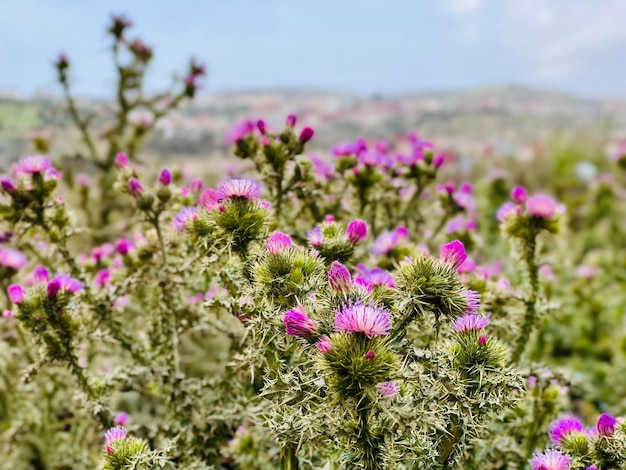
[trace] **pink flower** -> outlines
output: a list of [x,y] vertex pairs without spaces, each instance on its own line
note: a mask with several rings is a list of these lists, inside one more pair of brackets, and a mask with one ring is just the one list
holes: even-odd
[[252,120],[247,120],[239,124],[238,124],[229,130],[226,135],[226,143],[234,144],[245,138],[247,135],[255,130],[256,125]]
[[526,209],[528,214],[534,217],[541,218],[550,218],[554,216],[557,211],[557,205],[555,201],[551,198],[547,196],[537,195],[539,196],[534,196],[528,199],[526,203]]
[[292,336],[305,337],[310,335],[316,331],[317,327],[317,323],[307,315],[306,311],[302,305],[298,305],[297,307],[284,313],[283,318],[283,322],[285,325],[287,334]]
[[373,254],[378,256],[385,255],[395,248],[398,242],[398,234],[394,231],[387,231],[380,234],[375,240],[371,250]]
[[106,285],[110,284],[111,280],[111,275],[108,269],[103,269],[99,271],[98,272],[94,278],[94,285],[98,287],[103,287]]
[[127,155],[123,153],[118,153],[115,158],[115,162],[118,167],[118,168],[122,169],[127,168],[129,164],[129,160]]
[[172,175],[168,168],[163,168],[160,173],[158,180],[159,183],[165,186],[169,185],[172,181]]
[[68,293],[75,293],[83,288],[83,284],[79,281],[67,275],[62,274],[57,276],[52,280],[48,284],[47,288],[47,292],[49,297],[54,297],[61,291]]
[[597,424],[597,428],[599,435],[606,437],[611,437],[615,433],[615,429],[617,421],[613,416],[607,413],[603,413],[598,419]]
[[7,293],[10,301],[15,304],[21,304],[24,300],[26,296],[26,291],[21,285],[17,284],[10,284],[7,289]]
[[307,232],[307,237],[309,242],[313,247],[317,247],[323,244],[325,239],[320,227],[315,227],[315,228]]
[[32,156],[28,156],[19,161],[19,170],[24,173],[33,174],[43,173],[48,170],[52,169],[52,165],[49,159],[45,157],[38,155],[34,155]]
[[342,264],[337,261],[333,261],[330,267],[328,274],[328,278],[329,284],[332,290],[339,293],[343,292],[347,292],[351,290],[352,286],[352,282],[351,275],[348,269]]
[[511,199],[517,204],[523,204],[528,200],[528,196],[525,188],[521,186],[515,186],[512,191],[511,194]]
[[436,168],[438,168],[442,166],[445,161],[445,155],[443,154],[439,154],[435,156],[432,161],[432,165]]
[[392,275],[388,272],[379,267],[377,267],[370,269],[366,268],[362,263],[357,266],[359,270],[360,275],[354,279],[355,284],[358,284],[366,287],[385,286],[391,288],[395,288],[395,281]]
[[184,206],[178,213],[172,222],[172,224],[178,232],[184,231],[189,223],[198,219],[197,209],[196,207]]
[[118,239],[115,244],[115,250],[116,250],[118,254],[123,255],[123,256],[128,254],[133,248],[133,244],[131,241],[124,239]]
[[386,382],[383,382],[376,385],[376,387],[381,396],[389,398],[395,398],[400,388],[398,384],[394,381],[390,381]]
[[551,424],[549,432],[550,438],[555,445],[559,445],[567,434],[584,431],[584,424],[577,417],[571,416],[567,416],[558,419]]
[[297,119],[295,115],[293,114],[291,114],[287,116],[286,122],[286,126],[290,128],[292,128],[295,126]]
[[26,265],[27,261],[26,256],[20,251],[9,248],[0,251],[0,265],[11,269],[16,271],[22,269]]
[[208,188],[202,193],[199,199],[200,204],[208,211],[211,211],[219,202],[222,198],[222,195],[216,191],[210,188]]
[[532,470],[569,470],[571,465],[571,459],[557,450],[546,450],[545,453],[536,452],[531,460]]
[[292,245],[292,241],[290,236],[281,232],[276,232],[270,236],[266,242],[265,246],[267,250],[270,254],[278,254],[291,247]]
[[462,317],[453,322],[453,327],[457,332],[476,331],[485,328],[489,323],[488,317],[481,316],[476,314],[469,314]]
[[322,336],[316,344],[316,346],[321,352],[325,354],[332,350],[333,345],[332,342],[328,336]]
[[131,195],[135,197],[141,196],[142,192],[143,194],[144,188],[141,182],[137,179],[133,177],[131,177],[128,181],[128,189]]
[[342,331],[356,333],[361,333],[370,338],[377,336],[389,334],[390,324],[390,315],[388,311],[372,304],[366,305],[360,302],[343,306],[336,312],[335,323],[335,331]]
[[45,267],[41,265],[37,265],[34,270],[33,275],[34,280],[37,284],[41,283],[48,282],[49,277],[49,273]]
[[509,202],[505,202],[496,212],[496,219],[500,222],[502,222],[511,215],[515,214],[519,214],[518,207],[513,203]]
[[113,444],[117,441],[122,440],[126,438],[126,432],[124,428],[125,427],[117,426],[110,429],[105,433],[105,449],[107,453],[111,453],[114,451]]
[[467,258],[464,247],[463,243],[457,240],[455,240],[441,247],[440,254],[440,260],[452,266],[455,270],[459,268]]
[[367,237],[368,229],[367,225],[365,221],[359,219],[355,219],[349,223],[346,229],[346,236],[349,241],[353,244],[355,244]]
[[299,141],[303,143],[305,143],[311,140],[314,134],[314,130],[313,129],[309,127],[305,127],[301,132],[299,137]]
[[124,426],[128,421],[130,417],[127,413],[124,412],[120,412],[115,415],[114,422],[117,426]]
[[260,188],[256,183],[248,179],[243,178],[239,179],[229,179],[220,184],[218,188],[218,192],[223,199],[242,198],[254,200],[260,195]]
[[328,164],[320,158],[313,155],[312,154],[309,158],[318,177],[318,178],[328,180],[332,179],[334,172],[334,167]]
[[86,174],[82,173],[76,176],[76,184],[81,187],[88,187],[90,186],[92,182],[90,176]]

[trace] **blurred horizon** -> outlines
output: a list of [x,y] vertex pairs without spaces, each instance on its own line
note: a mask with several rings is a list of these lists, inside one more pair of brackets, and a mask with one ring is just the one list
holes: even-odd
[[587,98],[626,98],[625,65],[623,58],[626,34],[621,21],[626,15],[626,2],[618,0],[511,0],[505,3],[494,0],[448,0],[437,2],[388,1],[382,9],[379,2],[363,0],[357,9],[345,2],[321,1],[312,6],[303,2],[241,0],[232,2],[182,0],[176,3],[144,0],[97,2],[27,0],[3,6],[0,22],[0,60],[10,72],[0,75],[0,92],[14,90],[27,98],[37,92],[59,93],[52,63],[61,51],[67,54],[73,66],[71,74],[76,95],[95,98],[109,98],[114,76],[108,51],[109,41],[105,33],[111,14],[123,14],[134,22],[129,38],[140,37],[155,50],[155,58],[147,78],[150,90],[167,86],[174,72],[182,72],[191,55],[207,65],[209,74],[202,93],[264,92],[278,90],[310,90],[386,96],[413,93],[444,92],[499,86],[514,86],[547,89]]

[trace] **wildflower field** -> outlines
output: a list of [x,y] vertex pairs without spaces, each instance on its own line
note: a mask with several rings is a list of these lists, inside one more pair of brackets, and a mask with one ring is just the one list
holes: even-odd
[[[35,137],[33,155],[17,156],[0,181],[0,470],[235,469],[467,469],[602,470],[626,468],[626,346],[624,309],[626,305],[626,146],[614,145],[608,156],[603,148],[553,147],[543,161],[513,162],[504,170],[488,159],[476,161],[472,172],[461,171],[453,158],[417,132],[396,143],[363,139],[337,144],[324,155],[307,154],[316,132],[294,114],[285,117],[285,125],[273,130],[263,119],[234,124],[228,136],[232,159],[241,163],[237,174],[186,175],[176,167],[158,168],[142,153],[142,146],[160,117],[194,97],[205,76],[204,66],[194,60],[172,92],[148,96],[141,84],[154,52],[140,40],[127,40],[130,21],[114,16],[109,32],[118,75],[116,111],[103,120],[107,132],[92,131],[92,117],[81,112],[72,94],[69,59],[61,55],[55,64],[80,141],[72,154],[57,154],[44,137]],[[136,109],[147,110],[153,119],[139,123],[128,118]]]

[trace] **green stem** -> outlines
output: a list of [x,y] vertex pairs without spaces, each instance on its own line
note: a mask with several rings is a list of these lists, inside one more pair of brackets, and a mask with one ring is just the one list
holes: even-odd
[[514,363],[518,362],[525,350],[531,334],[536,323],[537,317],[536,305],[537,301],[539,288],[538,275],[538,269],[536,259],[536,233],[533,233],[524,247],[524,261],[526,265],[530,288],[529,295],[525,302],[526,308],[526,312],[520,335],[517,342],[512,358]]
[[366,470],[379,470],[382,468],[380,460],[380,449],[378,443],[378,439],[372,433],[369,424],[369,417],[371,405],[371,401],[368,396],[363,395],[357,407],[358,422],[357,439],[356,444],[360,451],[363,465]]
[[281,450],[280,457],[280,461],[281,469],[286,470],[295,470],[299,469],[299,462],[295,448],[291,445],[287,444]]

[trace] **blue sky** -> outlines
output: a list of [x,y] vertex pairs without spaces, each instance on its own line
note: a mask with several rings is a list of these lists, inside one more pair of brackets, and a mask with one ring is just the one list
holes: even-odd
[[66,52],[73,64],[72,74],[78,94],[105,97],[112,89],[113,74],[107,47],[109,39],[104,32],[111,13],[125,13],[136,23],[128,37],[140,36],[156,50],[156,58],[149,76],[151,88],[167,84],[175,70],[182,70],[192,54],[208,64],[207,91],[261,89],[281,86],[322,88],[386,94],[416,91],[463,88],[493,84],[512,83],[548,87],[586,96],[626,98],[626,1],[620,0],[163,0],[22,0],[3,4],[0,10],[0,89],[16,89],[28,95],[38,88],[56,90],[55,77],[51,64],[60,51]]

